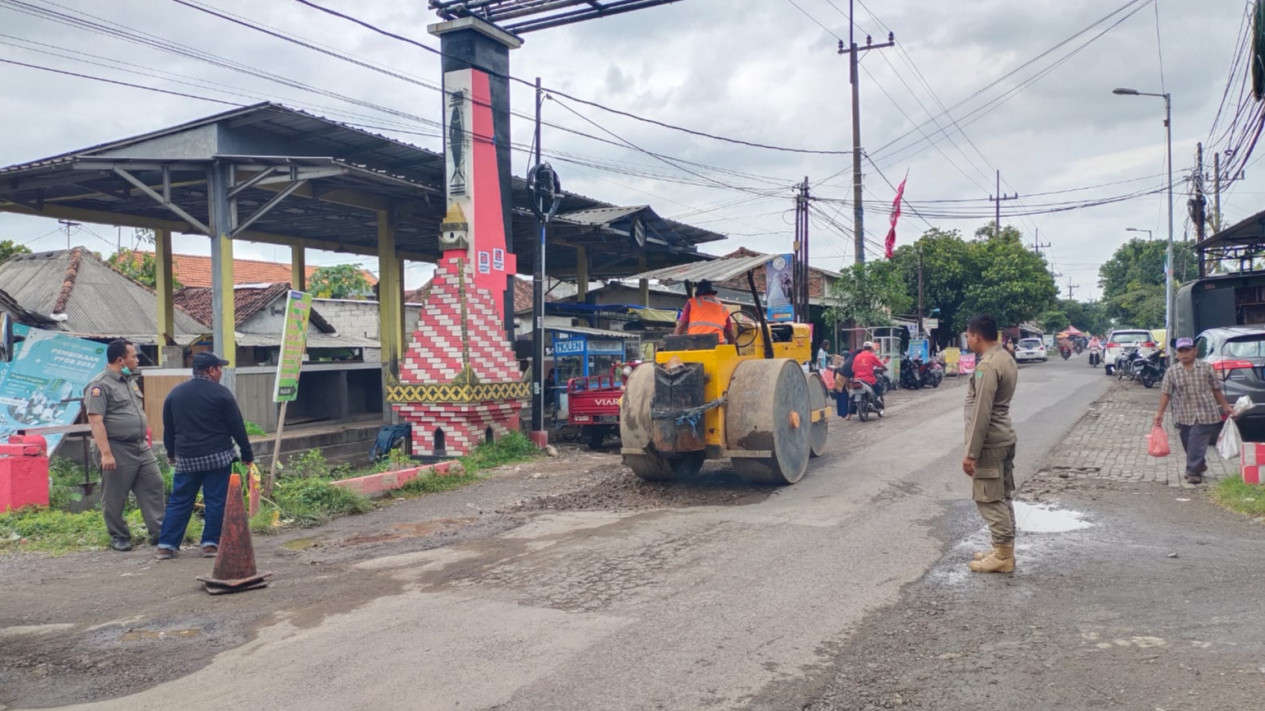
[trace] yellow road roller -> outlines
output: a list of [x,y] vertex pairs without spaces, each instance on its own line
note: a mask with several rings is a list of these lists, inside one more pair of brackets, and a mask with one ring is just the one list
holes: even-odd
[[805,475],[810,458],[823,454],[828,432],[827,390],[819,374],[805,370],[811,358],[811,325],[802,323],[768,323],[752,272],[776,256],[759,255],[665,268],[638,275],[633,279],[655,279],[663,283],[684,283],[690,295],[694,283],[704,279],[720,282],[746,274],[757,316],[755,320],[741,313],[731,314],[737,334],[735,344],[724,343],[716,334],[667,335],[653,362],[637,366],[627,381],[621,405],[620,424],[623,460],[638,476],[646,480],[665,481],[696,474],[707,459],[731,458],[733,469],[748,483],[794,484]]

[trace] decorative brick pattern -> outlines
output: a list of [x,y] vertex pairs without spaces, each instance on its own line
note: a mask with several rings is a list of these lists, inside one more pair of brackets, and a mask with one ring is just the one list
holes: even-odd
[[[490,294],[475,286],[472,268],[463,249],[446,252],[439,264],[400,367],[398,393],[427,393],[426,402],[393,403],[394,409],[413,426],[413,453],[436,454],[436,431],[442,431],[445,455],[464,454],[486,439],[489,429],[494,439],[518,429],[518,415],[524,403],[521,374]],[[463,396],[471,393],[490,394],[505,393],[501,396],[474,402]],[[450,393],[442,402],[433,402],[436,393]]]

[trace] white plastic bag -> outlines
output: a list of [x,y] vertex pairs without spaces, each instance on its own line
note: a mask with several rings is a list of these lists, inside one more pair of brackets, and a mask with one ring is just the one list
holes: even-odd
[[1241,450],[1241,439],[1237,424],[1232,418],[1225,422],[1217,442],[1217,450],[1223,459],[1231,459],[1240,456]]
[[1249,396],[1246,395],[1239,397],[1234,406],[1232,417],[1239,417],[1250,410],[1255,407],[1255,404]]

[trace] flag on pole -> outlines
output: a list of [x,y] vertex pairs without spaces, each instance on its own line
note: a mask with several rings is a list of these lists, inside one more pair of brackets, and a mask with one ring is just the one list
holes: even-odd
[[885,255],[889,260],[893,255],[896,239],[896,226],[901,214],[901,205],[907,179],[907,174],[898,187],[894,201],[890,219],[890,226],[885,243]]

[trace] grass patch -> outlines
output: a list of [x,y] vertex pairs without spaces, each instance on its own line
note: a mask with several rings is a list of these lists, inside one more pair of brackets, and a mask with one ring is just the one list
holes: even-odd
[[484,470],[533,459],[542,455],[540,450],[523,432],[514,432],[492,442],[478,444],[474,451],[459,460],[465,469],[465,475],[472,475]]
[[403,486],[391,492],[392,495],[400,496],[406,498],[413,498],[429,494],[444,492],[460,488],[476,482],[482,478],[475,474],[447,475],[439,475],[431,473],[422,475],[410,481]]
[[244,420],[244,426],[246,431],[249,436],[262,436],[267,435],[266,430],[258,424],[248,420]]
[[[105,548],[111,543],[101,512],[96,510],[79,513],[29,507],[19,511],[0,514],[0,552],[35,551],[59,555],[78,551]],[[133,534],[133,543],[138,544],[144,540],[146,530],[140,511],[134,510],[126,513],[125,517]],[[195,515],[190,521],[185,538],[185,543],[196,544],[200,539],[203,527],[202,519]]]
[[280,512],[280,518],[291,522],[300,527],[312,527],[320,525],[338,516],[363,513],[373,509],[373,504],[367,497],[348,490],[330,485],[330,478],[286,478],[278,481],[273,493],[273,503]]
[[1236,476],[1221,480],[1211,491],[1213,499],[1221,505],[1233,511],[1256,517],[1265,517],[1265,486],[1248,484],[1243,481],[1241,477]]

